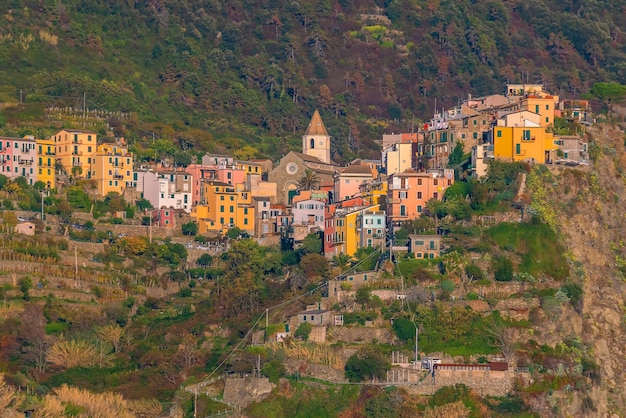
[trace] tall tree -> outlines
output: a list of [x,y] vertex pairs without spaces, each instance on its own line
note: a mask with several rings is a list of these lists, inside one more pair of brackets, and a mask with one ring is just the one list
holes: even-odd
[[309,190],[316,189],[319,185],[319,177],[317,173],[311,169],[307,168],[300,179],[298,181],[298,187],[303,190]]

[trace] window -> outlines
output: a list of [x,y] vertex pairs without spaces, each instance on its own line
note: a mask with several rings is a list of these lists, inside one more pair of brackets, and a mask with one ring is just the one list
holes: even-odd
[[433,198],[436,199],[438,199],[438,192],[434,192],[433,194]]
[[224,219],[222,216],[220,219],[220,224],[223,225],[224,225]]
[[367,235],[371,235],[372,234],[372,230],[371,229],[367,229]]
[[420,186],[422,185],[422,179],[418,179],[417,181],[417,185]]
[[417,212],[420,213],[423,211],[423,207],[420,205],[418,205],[417,208]]
[[436,186],[438,185],[438,179],[434,179],[433,181],[433,185]]
[[516,144],[516,154],[519,154],[517,155],[521,154],[521,144]]
[[307,315],[304,315],[303,317],[303,321],[306,321],[307,319]]
[[405,191],[401,191],[400,193],[399,191],[399,198],[402,199],[406,199],[407,197],[407,193],[409,193]]
[[473,121],[473,125],[477,125],[477,121],[475,118]]
[[417,199],[422,199],[422,192],[420,191],[418,192],[417,193]]
[[220,212],[224,212],[224,205],[221,205],[220,208]]
[[414,243],[415,246],[422,246],[424,245],[424,241],[422,240],[415,240]]
[[234,223],[234,218],[229,218],[229,224],[233,225]]
[[248,208],[244,208],[244,215],[248,215]]
[[225,200],[223,199],[225,199],[223,195],[221,197],[220,195],[220,200],[223,201]]
[[545,120],[546,123],[549,123],[549,117],[546,117]]
[[244,223],[243,221],[244,225],[248,225],[248,219],[246,218],[244,218]]
[[503,137],[502,136],[502,132],[501,130],[497,130],[496,132],[496,136],[499,138]]
[[400,216],[406,216],[406,207],[405,205],[401,205],[400,208]]
[[531,131],[529,130],[523,130],[522,135],[522,140],[526,141],[530,141],[531,139]]
[[232,213],[234,213],[234,207],[232,206],[229,207],[229,212]]
[[310,141],[310,148],[313,149],[315,148],[315,142],[314,138],[311,138]]
[[475,131],[473,134],[473,139],[477,139],[478,137],[478,135]]
[[311,315],[311,321],[315,320],[314,319],[314,315]]

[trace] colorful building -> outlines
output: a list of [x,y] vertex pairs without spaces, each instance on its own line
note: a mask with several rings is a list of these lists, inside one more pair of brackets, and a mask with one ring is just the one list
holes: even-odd
[[33,136],[27,136],[23,138],[0,137],[0,173],[11,179],[15,179],[19,177],[24,177],[29,185],[33,185],[37,181],[38,167],[38,160],[36,142]]
[[410,171],[393,175],[388,177],[387,206],[387,222],[392,227],[399,227],[404,222],[420,217],[428,201],[432,199],[442,200],[446,189],[454,184],[454,171],[451,169],[434,169],[427,172],[416,172]]
[[[380,247],[385,245],[386,217],[385,211],[373,209],[368,209],[361,212],[359,217],[357,219],[357,232],[360,232],[360,247]],[[374,207],[379,208],[379,204]]]
[[334,195],[336,200],[343,200],[358,195],[360,190],[359,189],[360,185],[369,182],[373,179],[373,174],[371,168],[366,165],[351,165],[334,175]]
[[97,144],[97,134],[91,131],[81,130],[63,129],[56,133],[52,138],[55,144],[56,161],[60,163],[67,175],[75,175],[79,177],[85,177],[90,170],[91,160],[91,155],[96,152]]
[[198,205],[193,208],[191,216],[198,222],[200,234],[212,231],[224,233],[229,229],[237,227],[251,235],[254,235],[255,231],[254,221],[255,217],[251,194],[243,188],[243,184],[239,189],[232,185],[215,180],[211,181],[206,181],[203,185],[204,190],[203,195],[206,202],[204,205]]
[[554,159],[556,152],[557,146],[554,142],[553,134],[546,131],[544,127],[530,126],[495,126],[493,129],[493,152],[494,158],[498,158],[514,162],[521,161],[525,161],[543,164]]
[[38,156],[38,163],[37,180],[43,182],[47,188],[56,188],[55,175],[55,142],[51,139],[36,139],[37,152]]
[[122,194],[127,187],[131,187],[133,180],[133,166],[134,162],[133,155],[123,143],[104,143],[96,147],[96,151],[90,156],[90,168],[86,177],[95,182],[97,191],[99,195],[104,196],[111,192]]
[[388,176],[395,173],[400,173],[412,168],[413,143],[409,142],[405,142],[403,143],[398,143],[392,144],[389,148],[382,150],[382,164]]
[[371,204],[383,204],[383,199],[386,199],[387,191],[388,184],[386,178],[381,177],[366,183],[361,184],[359,187],[359,196]]
[[409,242],[408,249],[409,253],[413,254],[416,259],[430,259],[437,258],[441,255],[442,245],[442,238],[438,235],[417,235],[411,234],[409,237]]
[[545,128],[554,125],[554,120],[555,108],[557,107],[559,100],[559,96],[547,95],[528,95],[521,100],[521,110],[527,110],[536,114],[540,115],[540,125]]
[[191,200],[193,188],[193,181],[191,175],[183,171],[166,171],[162,172],[144,171],[135,173],[137,191],[156,208],[180,209],[190,213],[192,205]]

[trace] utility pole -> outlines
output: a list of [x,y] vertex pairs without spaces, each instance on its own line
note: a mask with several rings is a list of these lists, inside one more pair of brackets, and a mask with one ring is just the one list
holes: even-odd
[[41,194],[41,220],[44,221],[44,193],[42,189]]
[[194,418],[198,417],[197,416],[197,394],[198,396],[197,389],[197,385],[194,391]]
[[417,366],[418,356],[418,344],[419,332],[419,328],[417,324],[415,324],[416,331],[415,336],[415,367]]
[[269,313],[269,308],[266,308],[266,322],[265,320],[266,324],[265,325],[267,331],[269,319],[268,317]]
[[78,272],[78,268],[77,253],[77,249],[76,244],[74,249],[75,267],[75,281],[77,280]]

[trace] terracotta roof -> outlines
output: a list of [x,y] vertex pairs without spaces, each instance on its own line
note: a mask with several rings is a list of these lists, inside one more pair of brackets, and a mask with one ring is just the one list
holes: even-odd
[[328,134],[324,124],[318,111],[316,109],[305,133],[305,135],[321,135],[328,136]]
[[61,129],[64,130],[67,132],[74,133],[96,134],[95,133],[95,132],[87,130],[68,129],[67,129]]
[[351,174],[367,174],[371,175],[372,171],[370,167],[366,165],[358,165],[354,164],[356,165],[351,165],[345,168],[342,172],[342,173]]
[[317,163],[322,164],[324,164],[319,158],[302,153],[296,152],[292,152],[304,161]]

